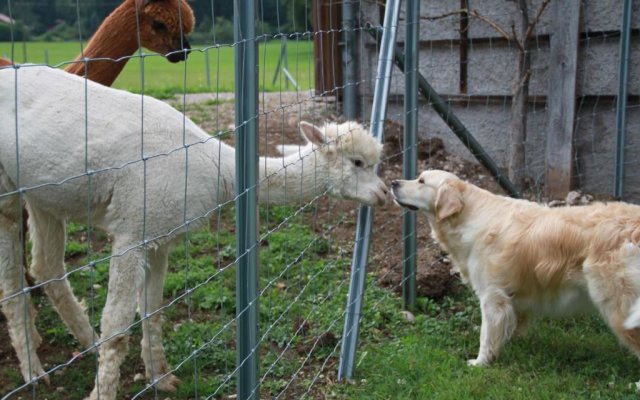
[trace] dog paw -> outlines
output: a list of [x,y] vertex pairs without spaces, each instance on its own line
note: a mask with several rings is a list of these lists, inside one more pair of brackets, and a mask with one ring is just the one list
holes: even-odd
[[159,389],[166,392],[175,392],[177,389],[177,385],[181,384],[181,380],[172,374],[168,374],[168,375],[164,377],[160,380],[155,383],[155,386]]

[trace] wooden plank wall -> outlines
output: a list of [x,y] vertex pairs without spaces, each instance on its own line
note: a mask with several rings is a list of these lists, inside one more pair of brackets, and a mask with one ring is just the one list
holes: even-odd
[[576,102],[576,88],[580,13],[581,5],[581,0],[565,0],[552,2],[550,12],[553,19],[552,33],[550,38],[549,83],[547,109],[548,125],[546,145],[546,173],[545,180],[547,194],[552,197],[559,198],[565,197],[572,187],[574,153],[573,149]]

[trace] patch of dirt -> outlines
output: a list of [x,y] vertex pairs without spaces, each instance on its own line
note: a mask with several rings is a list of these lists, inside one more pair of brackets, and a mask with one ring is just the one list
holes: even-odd
[[[285,144],[303,144],[297,124],[302,120],[317,123],[327,120],[340,121],[333,99],[316,99],[300,93],[266,93],[260,97],[259,146],[259,155],[278,156],[276,145]],[[404,210],[389,201],[385,206],[375,208],[369,267],[371,272],[377,275],[380,284],[397,292],[402,292],[403,270],[403,216]],[[417,255],[416,288],[418,296],[441,298],[457,286],[457,278],[451,274],[451,263],[431,238],[426,217],[417,213]],[[460,177],[495,193],[505,194],[486,169],[479,165],[447,152],[442,141],[438,137],[417,142],[418,172],[427,169],[443,169],[454,173]],[[392,180],[402,178],[403,137],[403,126],[388,120],[385,124],[385,144],[383,160],[380,166],[380,175],[388,186]],[[231,134],[235,123],[233,98],[223,96],[224,100],[206,107],[187,107],[187,115],[201,120],[200,125],[210,132],[220,131],[221,126]],[[308,218],[311,225],[318,215],[351,213],[355,223],[357,206],[350,202],[333,200],[325,196],[317,202],[315,213]],[[332,232],[335,243],[352,243],[355,236],[355,224],[338,224]],[[234,146],[234,134],[222,135],[222,141]],[[210,101],[214,99],[211,95],[197,101]]]

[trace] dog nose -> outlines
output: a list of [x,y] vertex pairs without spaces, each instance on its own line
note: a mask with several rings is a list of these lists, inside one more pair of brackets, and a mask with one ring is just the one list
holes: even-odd
[[396,180],[392,181],[392,185],[391,183],[392,189],[398,188],[396,187],[400,186],[400,182]]

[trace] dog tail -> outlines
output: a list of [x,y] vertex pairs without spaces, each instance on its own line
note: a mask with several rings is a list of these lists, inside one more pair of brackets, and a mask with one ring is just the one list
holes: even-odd
[[[628,242],[623,245],[621,249],[621,253],[623,260],[625,260],[625,264],[626,271],[632,283],[636,290],[636,293],[640,293],[640,247]],[[624,328],[628,330],[640,328],[640,296],[634,302],[629,309],[628,315],[623,324]]]

